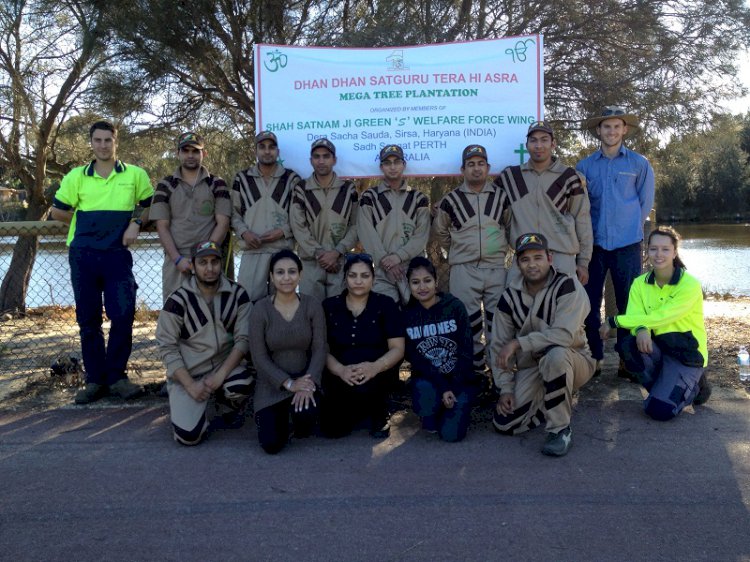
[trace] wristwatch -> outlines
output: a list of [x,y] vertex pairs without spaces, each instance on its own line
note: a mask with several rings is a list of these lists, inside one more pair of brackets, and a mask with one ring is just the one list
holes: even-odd
[[285,381],[284,386],[290,392],[293,385],[293,379],[290,378]]
[[141,218],[133,218],[132,220],[131,218],[131,223],[135,223],[136,224],[140,227],[142,226],[143,222]]

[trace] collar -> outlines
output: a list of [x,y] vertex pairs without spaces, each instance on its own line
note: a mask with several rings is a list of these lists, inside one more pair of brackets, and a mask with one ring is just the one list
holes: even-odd
[[556,172],[560,172],[560,167],[565,168],[565,167],[557,156],[553,156],[552,161],[549,167],[545,169],[540,172],[535,169],[531,164],[531,160],[530,159],[520,166],[522,171],[528,171],[536,173],[540,175],[548,171]]
[[380,193],[386,192],[390,191],[403,192],[411,191],[412,189],[408,184],[406,179],[403,178],[400,186],[397,190],[393,190],[390,186],[385,183],[385,180],[381,179],[376,188],[379,194]]
[[[197,281],[195,275],[191,275],[188,279],[184,281],[182,286],[186,288],[192,292],[197,294],[202,297],[201,292],[197,285]],[[219,286],[216,293],[231,292],[232,288],[231,282],[222,273],[220,278],[220,282]]]
[[305,189],[311,190],[316,189],[330,189],[338,187],[343,183],[338,177],[336,173],[332,172],[333,179],[329,187],[324,187],[319,184],[316,177],[314,173],[309,176],[305,182]]
[[[202,164],[199,170],[198,179],[196,185],[206,178],[210,175],[207,169]],[[181,172],[181,168],[182,167],[178,166],[172,175],[176,178],[184,181]]]
[[[684,272],[684,269],[679,267],[675,267],[674,271],[667,285],[677,285],[681,278]],[[647,275],[645,281],[648,284],[655,285],[655,274],[652,269]]]
[[[83,171],[85,175],[90,176],[94,176],[95,172],[95,166],[96,160],[92,160],[89,164],[85,166]],[[127,165],[123,162],[118,159],[115,160],[114,171],[117,173],[122,173],[127,169]]]
[[[521,291],[525,294],[529,294],[526,289],[523,277],[519,274],[515,280],[509,285],[511,288],[516,289]],[[548,276],[545,283],[544,288],[548,287],[552,281],[558,274],[554,266],[550,266],[550,271],[548,272]]]
[[[271,176],[273,178],[278,178],[282,176],[285,170],[283,166],[277,162],[276,166]],[[259,166],[260,165],[256,164],[249,169],[250,175],[257,177],[262,177]]]
[[[609,158],[605,155],[600,147],[594,154],[595,159],[607,159]],[[618,150],[617,156],[626,156],[627,149],[622,142]]]
[[[491,182],[489,178],[488,178],[484,185],[479,193],[495,192],[498,188]],[[466,181],[464,181],[457,189],[465,193],[477,193],[470,189]]]

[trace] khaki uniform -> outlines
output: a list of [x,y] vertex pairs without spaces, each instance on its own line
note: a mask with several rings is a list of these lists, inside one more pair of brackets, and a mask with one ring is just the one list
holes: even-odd
[[[179,166],[173,174],[162,179],[156,187],[149,213],[149,220],[169,220],[170,232],[178,250],[186,259],[190,259],[192,248],[199,243],[209,239],[216,225],[216,215],[231,217],[232,213],[231,201],[228,187],[222,178],[210,174],[206,168],[201,166],[198,180],[193,187],[182,179]],[[184,275],[180,273],[172,259],[165,253],[162,269],[162,285],[163,303],[170,294],[181,286]]]
[[433,235],[442,247],[447,250],[450,267],[450,292],[464,303],[467,309],[473,337],[473,365],[475,371],[482,372],[485,368],[485,342],[489,342],[494,311],[505,286],[506,275],[505,258],[508,248],[506,229],[508,218],[508,200],[504,190],[487,181],[480,192],[473,192],[465,182],[442,198],[438,206],[438,211],[432,226]]
[[[269,179],[263,179],[257,165],[236,174],[232,187],[231,196],[233,209],[232,220],[232,227],[236,234],[240,247],[243,251],[237,280],[248,292],[253,302],[268,294],[269,263],[272,255],[282,249],[292,249],[293,236],[289,222],[289,212],[294,188],[301,178],[293,171],[278,165]],[[258,235],[280,227],[285,234],[282,238],[271,243],[263,244],[257,249],[248,248],[241,235],[249,230]]]
[[[589,200],[584,181],[574,169],[564,165],[559,159],[555,159],[548,169],[538,173],[528,161],[520,166],[511,166],[504,169],[494,182],[506,192],[511,209],[510,239],[513,244],[520,235],[532,232],[541,233],[547,238],[556,270],[575,277],[577,265],[588,267],[593,247],[593,239]],[[521,277],[515,262],[509,273],[508,283]]]
[[[358,210],[358,194],[353,182],[340,179],[334,174],[330,187],[319,186],[314,174],[295,186],[290,211],[290,224],[298,249],[298,253],[304,264],[304,269],[300,282],[300,292],[314,296],[319,300],[340,294],[343,288],[343,269],[344,255],[357,244],[356,218]],[[320,252],[334,250],[341,254],[338,271],[330,274],[318,264],[316,257]]]
[[367,190],[361,195],[357,228],[360,241],[365,250],[372,256],[376,269],[373,290],[389,296],[397,302],[408,302],[410,291],[406,279],[399,281],[389,277],[379,266],[380,261],[389,254],[396,254],[401,260],[401,266],[405,274],[408,263],[413,257],[424,254],[430,228],[430,216],[428,198],[419,191],[411,188],[404,181],[398,190],[393,190],[382,181],[378,185]]
[[[183,367],[196,380],[213,373],[223,364],[234,348],[246,355],[249,350],[249,321],[252,304],[246,291],[239,284],[222,277],[219,289],[212,302],[207,303],[197,286],[195,279],[191,277],[185,280],[182,286],[168,298],[159,316],[156,333],[160,354],[166,366],[171,419],[173,426],[175,439],[184,444],[191,445],[200,441],[208,426],[206,415],[207,402],[199,402],[193,399],[181,384],[173,379],[175,371]],[[217,393],[216,400],[219,414],[238,410],[249,396],[252,379],[243,360],[228,376]]]
[[577,280],[551,269],[546,286],[534,296],[528,294],[522,279],[511,283],[501,297],[493,321],[492,356],[496,357],[501,348],[513,339],[517,339],[521,347],[515,354],[516,371],[502,369],[493,362],[492,367],[495,384],[501,394],[515,393],[515,411],[507,417],[495,412],[493,422],[499,433],[518,434],[546,422],[546,431],[556,433],[570,425],[572,393],[590,379],[594,371],[596,362],[591,356],[583,327],[584,320],[590,308],[586,292]]

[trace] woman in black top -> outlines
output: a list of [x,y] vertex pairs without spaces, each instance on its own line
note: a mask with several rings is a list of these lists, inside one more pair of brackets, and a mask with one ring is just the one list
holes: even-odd
[[404,355],[404,336],[397,306],[391,298],[372,291],[374,276],[374,263],[368,254],[349,254],[343,269],[347,288],[339,296],[327,298],[323,303],[327,326],[327,339],[329,348],[323,380],[325,403],[321,410],[321,424],[324,435],[339,437],[350,433],[359,420],[369,420],[370,434],[375,438],[386,438],[389,434],[387,399],[389,390],[398,375],[398,368]]
[[404,324],[406,331],[406,356],[411,365],[412,402],[414,410],[421,419],[423,429],[438,434],[444,441],[461,441],[466,435],[469,427],[472,403],[478,389],[476,378],[472,364],[473,343],[468,315],[464,304],[449,293],[438,293],[436,272],[432,263],[424,257],[414,257],[409,264],[407,276],[412,297],[404,312]]

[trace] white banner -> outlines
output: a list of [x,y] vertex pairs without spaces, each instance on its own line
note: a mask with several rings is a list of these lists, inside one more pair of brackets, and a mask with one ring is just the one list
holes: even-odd
[[259,45],[255,46],[256,122],[257,131],[270,130],[278,134],[282,163],[305,177],[312,172],[309,160],[311,142],[324,136],[335,144],[337,151],[337,174],[348,177],[371,177],[380,175],[378,153],[384,145],[399,144],[404,149],[407,165],[405,174],[415,176],[455,175],[460,173],[462,149],[469,144],[482,144],[487,148],[490,163],[495,171],[526,160],[525,137],[529,124],[543,118],[543,41],[540,35],[493,40],[412,47],[357,49]]

